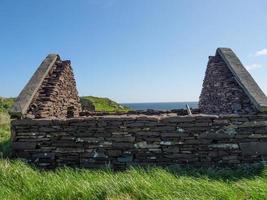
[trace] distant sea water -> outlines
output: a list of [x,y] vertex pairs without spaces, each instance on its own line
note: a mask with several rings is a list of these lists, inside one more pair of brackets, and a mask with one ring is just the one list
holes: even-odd
[[198,102],[159,102],[157,103],[122,103],[122,105],[124,105],[128,107],[133,110],[145,110],[149,109],[158,110],[164,110],[181,109],[185,109],[187,103],[190,107],[191,108],[198,108]]

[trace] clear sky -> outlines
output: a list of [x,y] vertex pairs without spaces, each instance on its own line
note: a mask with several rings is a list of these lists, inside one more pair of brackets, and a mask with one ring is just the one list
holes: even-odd
[[80,95],[89,95],[109,97],[119,102],[150,102],[191,101],[198,100],[209,54],[213,56],[217,47],[229,47],[233,49],[266,94],[267,90],[267,0],[261,0],[121,0],[47,0],[43,1],[29,0],[0,0],[0,96],[17,96],[41,62],[50,53],[59,53],[62,59],[71,59]]

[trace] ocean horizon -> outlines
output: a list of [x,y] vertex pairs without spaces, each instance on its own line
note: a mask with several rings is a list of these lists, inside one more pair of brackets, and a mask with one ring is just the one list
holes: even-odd
[[149,109],[158,110],[164,110],[181,109],[185,109],[187,104],[188,104],[190,108],[198,108],[198,102],[195,101],[191,102],[155,102],[147,103],[149,102],[143,103],[122,103],[120,104],[128,107],[133,110],[145,110]]

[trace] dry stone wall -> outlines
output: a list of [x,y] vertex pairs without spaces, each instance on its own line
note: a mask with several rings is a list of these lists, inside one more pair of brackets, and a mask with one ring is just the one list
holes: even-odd
[[202,113],[224,114],[229,113],[237,113],[241,114],[256,113],[257,111],[255,107],[252,103],[250,99],[238,83],[235,75],[231,72],[226,63],[218,52],[217,52],[215,56],[210,56],[203,84],[203,88],[200,97],[199,103],[199,107]]
[[32,118],[44,118],[51,117],[58,118],[75,117],[79,116],[81,109],[80,101],[76,87],[76,84],[70,61],[61,61],[59,57],[55,63],[46,77],[38,91],[35,95],[31,103],[27,112],[27,117]]
[[49,169],[64,166],[92,168],[110,167],[114,169],[123,169],[133,165],[152,165],[167,166],[172,165],[209,166],[227,166],[236,167],[240,165],[265,162],[267,158],[267,98],[247,71],[232,50],[228,48],[219,48],[215,56],[210,57],[200,97],[199,109],[192,110],[193,115],[187,110],[157,111],[149,110],[140,112],[134,111],[112,115],[104,112],[100,113],[91,112],[95,109],[90,104],[83,104],[82,110],[70,61],[61,61],[57,54],[49,54],[20,94],[11,110],[11,116],[16,119],[12,121],[12,155],[21,158],[39,167]]
[[32,119],[14,120],[12,123],[12,143],[13,155],[21,158],[42,168],[53,168],[63,166],[90,168],[110,167],[114,169],[124,169],[132,165],[139,165],[143,166],[150,165],[168,166],[177,164],[181,165],[200,166],[238,166],[245,163],[253,163],[267,160],[267,115],[226,115],[222,116],[197,114],[192,116],[178,116],[174,113],[167,114],[153,115],[117,115],[95,116],[60,120],[42,119]]

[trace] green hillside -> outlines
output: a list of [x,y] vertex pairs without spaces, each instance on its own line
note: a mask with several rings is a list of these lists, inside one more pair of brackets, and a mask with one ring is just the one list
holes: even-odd
[[7,113],[9,108],[12,106],[15,100],[15,98],[6,98],[0,97],[0,112],[5,112]]
[[95,97],[91,96],[85,96],[80,98],[83,100],[83,99],[91,101],[95,107],[96,111],[114,112],[122,112],[129,111],[129,108],[128,108],[117,103],[113,101],[108,98]]
[[15,100],[15,98],[6,98],[0,97],[0,125],[9,123],[9,117],[8,110],[13,104]]
[[[96,111],[116,112],[122,112],[129,111],[129,108],[126,107],[119,104],[114,101],[110,100],[109,98],[105,98],[90,96],[83,96],[85,97],[80,97],[81,99],[81,101],[90,101],[95,107]],[[15,100],[15,98],[6,98],[0,97],[0,121],[2,115],[2,118],[7,116],[8,110],[13,104]]]

